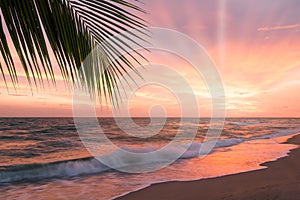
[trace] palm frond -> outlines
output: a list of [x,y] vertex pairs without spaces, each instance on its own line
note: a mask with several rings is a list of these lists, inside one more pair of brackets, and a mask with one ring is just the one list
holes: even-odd
[[[145,59],[142,55],[132,49],[133,53],[128,54],[131,59],[121,54],[120,50],[130,49],[130,45],[125,40],[137,44],[145,39],[137,34],[130,30],[138,30],[143,36],[148,36],[146,22],[141,18],[131,13],[130,10],[137,12],[144,13],[146,12],[136,5],[123,0],[0,0],[1,17],[0,40],[0,52],[4,61],[4,65],[0,62],[0,70],[5,80],[4,68],[8,71],[10,79],[15,86],[18,82],[18,74],[16,70],[16,61],[12,59],[12,51],[7,43],[9,35],[5,33],[2,23],[5,23],[12,41],[29,83],[38,87],[44,84],[44,80],[55,82],[54,64],[57,63],[64,79],[73,82],[78,78],[83,79],[88,86],[89,90],[98,92],[99,97],[103,95],[108,97],[112,100],[117,90],[117,80],[126,73],[130,69],[134,69],[133,61],[139,63],[139,58]],[[84,60],[97,45],[101,44],[102,54],[90,64],[90,69],[86,70],[84,75],[80,75],[78,70]],[[53,52],[56,61],[51,60],[50,55]],[[130,33],[131,37],[125,36],[124,32]],[[104,42],[108,39],[113,38],[110,43]],[[109,62],[109,68],[103,66]],[[92,73],[95,78],[91,78]],[[118,35],[121,37],[113,37]]]

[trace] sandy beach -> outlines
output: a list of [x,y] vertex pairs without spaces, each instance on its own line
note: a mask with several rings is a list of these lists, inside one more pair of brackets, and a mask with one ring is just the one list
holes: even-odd
[[[258,170],[220,177],[200,180],[196,181],[179,182],[177,181],[164,183],[154,184],[139,191],[133,192],[117,199],[119,200],[160,199],[173,199],[178,200],[195,199],[210,199],[208,200],[219,199],[227,200],[236,199],[259,199],[257,200],[280,199],[291,200],[300,199],[300,148],[296,148],[289,153],[289,156],[273,161],[261,164],[268,167],[267,168]],[[300,135],[296,135],[285,143],[300,145]]]

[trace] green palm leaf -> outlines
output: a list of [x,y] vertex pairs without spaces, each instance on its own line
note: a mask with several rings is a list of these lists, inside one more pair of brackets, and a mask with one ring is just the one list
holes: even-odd
[[[143,19],[129,12],[131,10],[137,12],[146,13],[136,5],[123,0],[0,0],[1,17],[0,21],[1,25],[0,30],[0,52],[3,58],[4,63],[0,63],[0,70],[5,82],[7,81],[4,72],[6,68],[13,85],[17,85],[18,81],[18,74],[16,70],[16,61],[12,59],[12,52],[8,44],[8,38],[10,36],[29,83],[36,87],[43,86],[45,80],[55,82],[55,78],[53,64],[57,63],[64,79],[68,82],[73,82],[78,78],[84,81],[91,94],[97,93],[98,95],[107,97],[111,100],[115,97],[117,89],[117,80],[126,73],[130,69],[134,69],[133,61],[139,63],[138,57],[145,59],[142,55],[137,52],[129,53],[129,57],[121,54],[120,50],[130,49],[130,45],[124,41],[129,41],[137,44],[144,39],[130,30],[138,30],[142,35],[149,36]],[[80,74],[78,70],[84,60],[90,53],[94,49],[97,44],[102,44],[101,48],[104,53],[92,61],[90,69],[85,69],[84,74]],[[3,24],[4,22],[9,32],[9,36],[5,33]],[[49,58],[52,51],[55,57],[55,62]],[[127,37],[122,33],[126,31],[130,33],[132,37]],[[113,37],[112,44],[103,41]],[[106,63],[110,63],[107,68],[103,67]],[[121,37],[114,37],[115,35],[119,35]]]

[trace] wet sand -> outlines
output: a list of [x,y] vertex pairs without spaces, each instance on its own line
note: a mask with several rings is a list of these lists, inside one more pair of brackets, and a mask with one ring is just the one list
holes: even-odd
[[[200,180],[196,181],[191,181],[181,182],[177,181],[155,184],[143,189],[118,198],[116,199],[120,200],[163,199],[186,200],[198,200],[202,199],[209,200],[233,200],[237,199],[250,200],[256,199],[257,200],[291,200],[300,199],[300,147],[292,150],[289,156],[273,161],[261,164],[263,166],[267,166],[267,168],[258,170],[220,177]],[[285,143],[300,145],[300,135],[296,135]]]

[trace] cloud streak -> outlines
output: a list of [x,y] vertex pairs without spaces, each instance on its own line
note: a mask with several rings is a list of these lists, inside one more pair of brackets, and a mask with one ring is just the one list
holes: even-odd
[[278,26],[268,27],[263,27],[256,29],[259,31],[272,31],[279,30],[294,29],[300,27],[300,24],[293,24],[291,25]]

